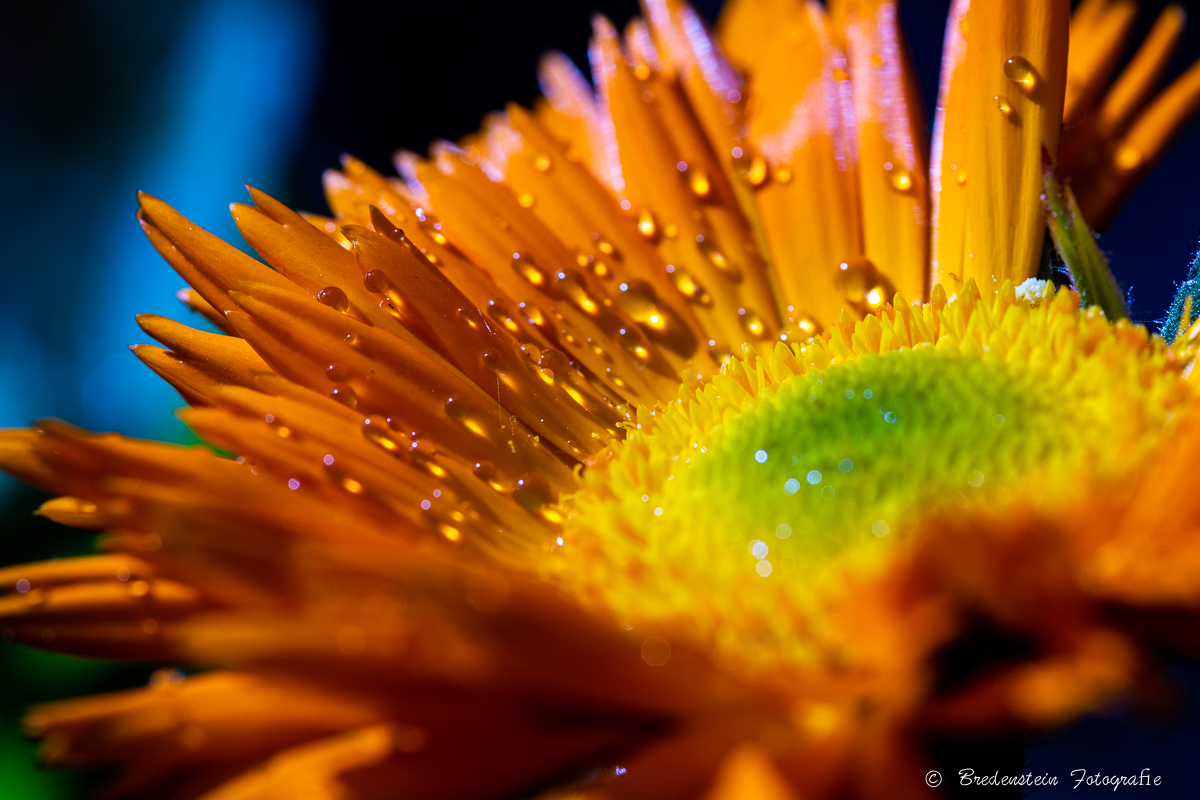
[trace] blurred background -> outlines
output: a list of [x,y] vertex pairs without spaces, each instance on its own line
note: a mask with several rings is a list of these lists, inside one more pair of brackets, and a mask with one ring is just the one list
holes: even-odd
[[[134,324],[134,313],[158,313],[200,325],[172,296],[183,283],[152,250],[134,219],[137,189],[160,196],[203,227],[246,249],[228,214],[228,203],[247,200],[242,183],[251,183],[296,208],[326,213],[319,176],[347,151],[388,174],[394,148],[424,151],[435,137],[454,139],[474,129],[484,114],[511,99],[529,105],[537,91],[534,64],[545,49],[560,49],[584,66],[591,14],[601,11],[621,26],[638,11],[635,0],[527,0],[473,4],[280,0],[45,0],[6,5],[0,32],[0,345],[0,427],[27,425],[37,417],[54,416],[94,429],[182,442],[194,440],[172,412],[182,401],[125,348],[148,339]],[[1121,284],[1132,291],[1134,317],[1154,328],[1195,252],[1200,221],[1200,125],[1193,120],[1101,240]],[[145,683],[151,669],[50,656],[0,641],[0,800],[83,797],[97,784],[95,776],[37,771],[33,747],[19,733],[18,717],[29,703]],[[1175,724],[1143,724],[1113,709],[1025,751],[1030,770],[1067,772],[1081,765],[1179,770],[1178,781],[1154,791],[1155,798],[1190,796],[1199,779],[1182,772],[1200,740],[1195,714]],[[53,525],[30,514],[46,498],[0,475],[0,564],[88,552],[92,537]],[[933,109],[947,0],[909,0],[900,7],[928,109]],[[1167,80],[1200,56],[1200,0],[1185,3],[1194,18]],[[1139,42],[1165,3],[1144,0],[1131,42]],[[719,0],[696,3],[709,20],[717,18]],[[1195,673],[1183,671],[1180,681],[1198,687]]]

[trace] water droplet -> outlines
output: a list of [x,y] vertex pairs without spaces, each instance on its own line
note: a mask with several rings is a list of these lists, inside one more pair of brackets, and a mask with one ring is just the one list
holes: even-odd
[[767,451],[759,449],[755,452],[754,457],[755,461],[760,464],[766,463],[769,457]]
[[519,478],[516,486],[512,492],[512,497],[522,506],[532,511],[537,511],[552,500],[553,495],[548,481],[543,477],[535,473],[530,473]]
[[[652,355],[648,345],[640,330],[633,328],[628,328],[622,333],[618,334],[620,343],[624,349],[636,358],[644,362],[649,362]],[[607,359],[611,364],[611,359]]]
[[530,324],[543,329],[547,324],[547,320],[545,314],[536,306],[531,303],[524,303],[522,306],[523,315]]
[[760,540],[753,540],[749,546],[749,550],[754,557],[760,559],[765,558],[769,552],[769,548],[767,544]]
[[519,346],[520,351],[534,364],[537,364],[541,356],[541,351],[536,345],[529,343],[524,343]]
[[715,267],[734,282],[740,282],[742,276],[739,268],[720,251],[707,241],[702,241],[697,245],[700,250]]
[[527,192],[520,193],[517,198],[518,204],[523,208],[529,209],[534,205],[535,199],[531,193]]
[[547,285],[548,281],[547,275],[527,258],[518,253],[513,253],[513,266],[517,273],[527,281],[537,287],[542,287]]
[[794,478],[789,478],[784,485],[784,492],[789,495],[794,495],[800,489],[800,482]]
[[884,414],[884,418],[887,423],[891,424],[897,422],[897,415],[893,412],[889,411]]
[[385,450],[391,453],[395,453],[400,452],[401,448],[388,434],[378,422],[371,426],[371,421],[369,418],[366,422],[362,423],[362,434],[368,441],[381,447]]
[[842,263],[835,278],[835,284],[842,293],[846,301],[859,312],[864,314],[879,309],[891,297],[895,296],[895,288],[887,278],[866,258],[857,258]]
[[327,377],[332,381],[336,383],[339,383],[345,380],[347,376],[347,372],[344,366],[336,363],[328,365],[326,372]]
[[811,485],[816,485],[820,483],[822,479],[821,473],[817,470],[809,470],[806,475],[806,481]]
[[562,276],[556,286],[568,299],[574,305],[586,314],[594,317],[599,313],[600,307],[596,300],[588,293],[586,286],[586,279],[579,273],[571,271],[558,273]]
[[711,302],[711,298],[699,283],[686,271],[682,269],[676,269],[672,274],[673,279],[676,286],[687,300],[704,306]]
[[744,314],[739,315],[740,320],[743,327],[750,336],[757,339],[766,339],[769,335],[765,321],[758,313],[750,309],[746,309]]
[[473,472],[476,477],[486,482],[490,482],[495,479],[497,472],[495,465],[491,462],[486,460],[482,460],[474,464]]
[[741,157],[735,158],[735,165],[746,182],[754,188],[762,187],[768,176],[768,164],[762,156],[756,156],[751,159]]
[[496,370],[500,368],[501,364],[500,360],[496,354],[489,352],[482,354],[482,362],[485,367],[490,370]]
[[348,311],[349,307],[349,301],[344,291],[335,286],[330,286],[322,289],[317,293],[317,298],[319,302],[340,312],[344,313]]
[[1003,116],[1008,119],[1012,119],[1014,114],[1013,108],[1011,106],[1005,98],[999,96],[995,96],[994,99],[998,109]]
[[571,368],[569,360],[562,352],[552,349],[547,349],[542,351],[538,360],[538,367],[551,370],[558,380],[564,380],[571,374]]
[[388,288],[389,282],[385,273],[381,270],[376,269],[368,271],[364,274],[363,279],[364,287],[369,291],[373,293],[382,293]]
[[645,238],[654,238],[657,232],[657,226],[653,216],[648,209],[644,209],[639,215],[637,225],[638,230]]
[[358,398],[353,388],[344,385],[336,387],[330,391],[330,397],[342,403],[351,409],[357,407]]
[[539,154],[534,161],[534,166],[537,171],[542,172],[546,172],[550,170],[552,166],[552,161],[549,155],[543,154]]
[[896,191],[903,192],[907,192],[911,190],[913,186],[913,179],[910,171],[901,167],[897,167],[889,171],[889,179],[892,186]]
[[461,419],[467,414],[468,410],[465,402],[461,396],[457,395],[452,395],[445,401],[445,408],[447,415],[454,419]]
[[965,169],[959,168],[954,173],[954,179],[957,184],[961,185],[965,184],[967,177]]
[[1027,95],[1036,89],[1037,81],[1036,71],[1028,60],[1020,56],[1015,56],[1005,60],[1004,71],[1007,77],[1019,86]]
[[352,347],[358,347],[361,343],[359,335],[354,333],[349,333],[344,338],[344,342]]

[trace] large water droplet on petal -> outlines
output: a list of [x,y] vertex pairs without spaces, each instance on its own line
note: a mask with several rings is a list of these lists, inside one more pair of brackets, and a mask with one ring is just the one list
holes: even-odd
[[317,298],[319,302],[340,312],[344,313],[348,311],[349,307],[349,301],[344,291],[336,286],[330,286],[322,289],[317,293]]
[[1022,56],[1014,56],[1005,61],[1004,70],[1007,77],[1020,86],[1025,93],[1030,93],[1036,88],[1037,82],[1036,72],[1030,62]]

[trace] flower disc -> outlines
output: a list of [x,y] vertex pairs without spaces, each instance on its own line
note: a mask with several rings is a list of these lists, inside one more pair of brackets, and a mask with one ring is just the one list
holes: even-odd
[[[778,350],[773,358],[733,363],[709,384],[682,392],[679,402],[641,417],[625,448],[588,476],[587,488],[573,499],[560,553],[570,587],[611,607],[624,622],[681,628],[752,660],[808,660],[821,633],[811,630],[817,605],[849,575],[881,569],[924,516],[981,502],[1006,503],[1018,494],[1032,505],[1053,508],[1070,497],[1081,476],[1116,477],[1134,465],[1172,422],[1174,369],[1161,364],[1161,354],[1097,317],[1051,308],[1048,295],[1033,312],[1027,303],[992,308],[1006,317],[998,327],[1019,330],[1017,346],[980,347],[981,325],[957,344],[871,351],[871,323],[861,323],[849,338],[862,352],[829,357],[838,348],[833,339]],[[1132,392],[1114,376],[1149,369],[1142,391]],[[1045,337],[1038,348],[1022,349],[1019,339]],[[706,602],[696,605],[696,586],[704,586]],[[951,319],[962,310],[952,302],[945,313]],[[1063,360],[1045,361],[1056,349]]]

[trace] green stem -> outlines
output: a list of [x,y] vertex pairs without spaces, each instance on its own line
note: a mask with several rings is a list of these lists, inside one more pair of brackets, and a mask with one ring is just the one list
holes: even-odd
[[1070,273],[1084,305],[1099,307],[1108,319],[1113,321],[1129,317],[1126,302],[1109,268],[1107,259],[1100,250],[1090,229],[1080,213],[1076,200],[1069,186],[1058,181],[1051,165],[1047,165],[1044,174],[1044,198],[1046,207],[1048,227],[1056,249]]

